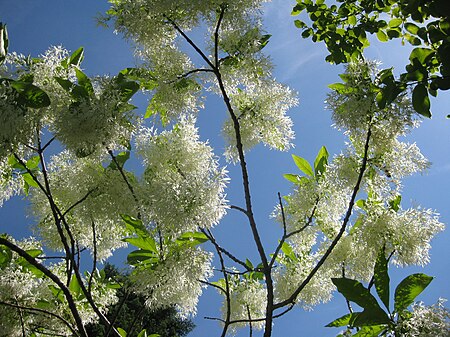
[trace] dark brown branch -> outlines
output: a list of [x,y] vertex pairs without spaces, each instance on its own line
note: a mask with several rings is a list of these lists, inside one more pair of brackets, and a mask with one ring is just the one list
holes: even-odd
[[[284,242],[290,237],[294,235],[298,234],[302,232],[309,226],[310,226],[314,217],[315,211],[316,211],[319,198],[317,198],[315,204],[306,224],[304,226],[297,230],[293,231],[287,234],[285,229],[284,233],[273,255],[269,265],[272,268],[281,249]],[[284,213],[283,208],[281,203],[281,199],[280,198],[280,202],[282,210],[282,214]],[[285,223],[284,214],[283,217],[283,225],[285,228]]]
[[[112,150],[107,147],[106,148],[106,149],[108,153],[111,157],[114,163],[119,171],[133,198],[136,203],[137,207],[140,205],[139,200],[136,195],[134,189],[127,178],[122,166],[120,164],[117,160],[116,156],[113,154]],[[140,219],[140,214],[138,214],[138,219]]]
[[253,330],[251,314],[249,306],[247,304],[247,311],[249,322],[249,337],[252,337],[253,335]]
[[226,309],[226,315],[222,332],[221,337],[225,337],[227,333],[228,328],[231,317],[231,303],[230,288],[228,276],[226,272],[225,264],[221,250],[211,232],[209,230],[207,231],[208,235],[213,239],[211,241],[216,249],[217,253],[219,257],[220,263],[222,270],[225,282],[225,287]]
[[214,59],[215,69],[219,69],[219,32],[222,21],[225,13],[226,5],[222,4],[220,10],[219,16],[217,22],[214,33]]
[[88,290],[90,293],[92,289],[92,285],[93,277],[94,273],[97,267],[97,245],[96,232],[95,223],[93,219],[91,220],[93,239],[93,264],[91,273],[88,280]]
[[75,304],[74,300],[70,291],[62,281],[54,274],[25,251],[11,242],[4,238],[0,237],[0,243],[15,252],[22,257],[29,263],[35,267],[43,273],[47,277],[53,281],[60,288],[64,295],[68,304],[70,310],[73,316],[80,334],[83,337],[88,337],[86,332],[82,321]]
[[76,202],[69,207],[62,215],[64,217],[73,209],[80,204],[86,200],[89,196],[91,194],[99,188],[95,188],[91,190],[89,190],[86,194],[86,195]]
[[64,323],[74,335],[79,336],[77,332],[67,320],[60,316],[52,312],[43,309],[24,306],[22,305],[10,303],[2,301],[0,301],[0,305],[3,305],[11,307],[16,308],[29,312],[36,315],[40,313],[40,314],[44,314],[56,318]]
[[201,280],[199,280],[197,281],[208,286],[211,286],[217,289],[218,289],[224,293],[227,293],[225,292],[227,291],[218,285],[207,281]]
[[49,145],[57,138],[55,136],[53,137],[42,147],[40,151],[43,152],[44,152]]
[[215,67],[214,65],[198,46],[194,43],[180,27],[170,18],[166,15],[163,15],[166,20],[175,28],[175,30],[179,32],[188,43],[190,45],[194,48],[194,49],[200,56],[213,70]]
[[231,253],[219,245],[212,234],[209,230],[207,231],[203,229],[201,229],[201,232],[206,235],[209,240],[223,253],[236,263],[242,266],[248,271],[252,271],[250,267],[244,262],[236,257]]
[[214,71],[214,70],[207,68],[197,68],[199,69],[194,69],[187,72],[183,74],[175,76],[177,77],[175,80],[167,81],[168,84],[176,82],[178,80],[188,77],[193,74],[201,72],[209,72],[213,73]]
[[243,213],[247,216],[248,216],[247,211],[244,209],[238,206],[232,205],[231,204],[230,208],[233,209],[237,210]]

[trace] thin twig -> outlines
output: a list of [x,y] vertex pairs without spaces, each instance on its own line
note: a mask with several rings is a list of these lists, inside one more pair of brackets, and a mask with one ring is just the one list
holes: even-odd
[[247,216],[248,216],[247,212],[244,208],[238,207],[240,206],[231,205],[230,208],[233,209],[237,210],[243,213]]
[[201,228],[201,232],[206,235],[209,240],[223,253],[236,263],[242,266],[248,271],[252,271],[252,269],[243,261],[234,256],[233,254],[219,245],[212,234],[209,230],[207,231]]
[[91,194],[99,188],[97,187],[93,189],[88,191],[85,196],[80,199],[69,207],[62,215],[65,217],[70,211],[83,202],[88,198],[90,194]]
[[30,312],[32,314],[37,314],[39,313],[54,317],[63,322],[69,329],[74,335],[79,336],[77,332],[67,320],[60,316],[52,312],[43,309],[31,307],[29,307],[17,304],[10,303],[2,301],[0,301],[0,305],[3,305],[19,309]]
[[175,28],[175,30],[179,32],[183,37],[195,50],[208,65],[213,69],[215,69],[215,66],[196,44],[192,41],[182,29],[170,18],[166,15],[163,15],[166,20]]
[[68,305],[76,324],[79,331],[82,337],[88,337],[86,332],[84,326],[75,304],[74,300],[70,291],[66,286],[59,278],[43,265],[30,255],[24,250],[2,237],[0,237],[0,244],[4,245],[15,252],[22,257],[28,262],[39,270],[46,276],[54,282],[60,288],[64,295],[67,301]]
[[253,328],[251,319],[251,314],[249,306],[247,304],[247,312],[249,320],[249,337],[252,337],[253,335]]
[[208,234],[212,239],[211,241],[215,247],[219,258],[225,282],[225,287],[226,309],[226,315],[223,328],[221,337],[225,337],[229,326],[229,323],[231,319],[231,305],[230,286],[228,276],[225,269],[225,265],[222,253],[212,233],[208,230]]
[[90,293],[92,289],[92,285],[93,277],[94,273],[97,267],[97,245],[96,232],[95,223],[93,219],[91,219],[92,232],[93,236],[93,264],[91,273],[88,280],[88,290]]

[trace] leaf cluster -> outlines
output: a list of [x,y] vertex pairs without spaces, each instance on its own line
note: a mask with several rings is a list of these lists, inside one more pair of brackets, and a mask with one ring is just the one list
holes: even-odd
[[401,75],[398,81],[390,81],[385,90],[385,95],[395,98],[409,86],[413,86],[413,104],[416,111],[427,117],[431,117],[429,95],[436,96],[439,90],[450,90],[450,9],[445,0],[420,0],[406,1],[384,0],[371,1],[363,0],[341,0],[329,6],[322,0],[298,0],[297,5],[293,8],[292,15],[298,15],[304,11],[308,14],[310,21],[295,20],[295,25],[302,30],[302,35],[305,39],[309,37],[315,42],[324,41],[330,54],[325,58],[329,62],[338,64],[347,62],[362,56],[363,50],[370,45],[367,34],[373,34],[382,42],[400,38],[403,44],[408,43],[414,47],[409,56],[409,63],[406,67],[406,72]]
[[338,291],[345,297],[347,301],[355,303],[363,309],[363,311],[349,313],[329,323],[326,327],[337,327],[346,326],[359,329],[353,336],[360,336],[373,337],[382,336],[390,331],[394,331],[398,322],[408,317],[409,313],[407,309],[413,303],[415,299],[429,284],[432,281],[433,277],[420,273],[409,275],[400,282],[396,288],[394,294],[394,309],[391,311],[390,302],[390,279],[388,273],[388,260],[385,255],[384,246],[378,255],[374,270],[373,281],[377,294],[385,309],[382,308],[376,298],[370,291],[371,285],[367,288],[359,281],[347,278],[333,278],[332,282],[336,286]]

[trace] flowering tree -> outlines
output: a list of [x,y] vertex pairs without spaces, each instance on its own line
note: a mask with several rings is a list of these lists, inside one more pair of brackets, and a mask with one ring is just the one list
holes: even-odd
[[[283,152],[291,148],[294,134],[287,111],[298,103],[293,91],[272,78],[270,59],[261,52],[271,37],[262,28],[260,11],[263,1],[217,1],[113,0],[104,20],[133,42],[142,65],[125,69],[115,76],[90,78],[82,71],[83,48],[70,54],[61,47],[53,47],[37,59],[13,53],[7,55],[1,69],[0,138],[1,204],[17,193],[27,197],[36,220],[36,238],[18,241],[6,234],[0,237],[0,296],[1,326],[8,336],[64,335],[87,336],[85,325],[99,320],[108,329],[106,335],[127,336],[127,332],[106,317],[107,308],[117,302],[116,289],[122,286],[97,268],[117,250],[128,245],[135,247],[128,255],[132,291],[146,298],[145,304],[155,309],[174,305],[182,318],[194,314],[203,287],[214,287],[223,297],[220,336],[234,333],[240,327],[263,331],[265,337],[271,336],[274,320],[298,305],[308,308],[330,299],[336,287],[348,299],[364,307],[363,313],[351,313],[343,325],[366,327],[382,326],[371,335],[407,333],[420,329],[420,310],[429,312],[438,322],[429,335],[444,336],[448,328],[447,313],[440,303],[430,309],[416,303],[410,316],[405,313],[415,297],[431,280],[424,274],[414,276],[396,299],[408,304],[384,315],[357,297],[369,297],[356,280],[374,283],[381,299],[385,304],[387,265],[425,265],[429,260],[430,239],[444,228],[434,211],[419,207],[404,209],[401,204],[402,179],[430,166],[416,145],[399,140],[420,122],[406,91],[386,103],[376,99],[384,87],[385,72],[379,73],[374,62],[360,59],[348,65],[342,83],[333,84],[327,102],[336,126],[349,137],[346,150],[332,158],[322,146],[313,165],[300,156],[292,156],[300,172],[284,176],[293,184],[292,193],[280,199],[272,214],[281,227],[278,245],[269,249],[262,241],[254,213],[246,155],[258,143]],[[227,146],[223,155],[228,162],[239,167],[243,186],[244,206],[226,201],[225,190],[230,178],[208,143],[200,140],[195,122],[207,92],[220,96],[229,118],[222,127]],[[228,212],[241,212],[246,218],[258,256],[257,264],[229,250],[214,237],[214,228]],[[145,114],[138,113],[130,98],[140,90],[151,96]],[[204,42],[196,43],[190,34],[193,29],[204,29]],[[131,156],[139,161],[141,167],[135,170],[128,161]],[[7,49],[7,37],[2,25],[2,51]],[[347,290],[350,282],[358,292]],[[211,268],[214,255],[217,269]]]

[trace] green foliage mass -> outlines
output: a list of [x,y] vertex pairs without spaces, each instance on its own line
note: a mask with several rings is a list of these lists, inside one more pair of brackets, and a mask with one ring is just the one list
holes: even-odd
[[308,22],[301,20],[295,20],[295,26],[302,30],[302,37],[311,39],[315,42],[321,41],[325,43],[329,52],[326,61],[333,63],[345,63],[362,56],[363,50],[370,45],[368,34],[374,34],[382,43],[399,38],[403,44],[407,43],[413,46],[405,72],[396,80],[389,83],[389,95],[396,96],[405,90],[409,86],[413,86],[413,104],[416,111],[427,117],[431,117],[429,95],[436,96],[439,90],[450,90],[450,7],[447,0],[416,0],[406,1],[384,0],[371,1],[365,0],[339,0],[330,5],[326,4],[324,0],[298,0],[291,14],[298,15],[305,11],[309,18]]

